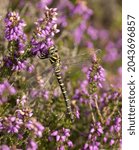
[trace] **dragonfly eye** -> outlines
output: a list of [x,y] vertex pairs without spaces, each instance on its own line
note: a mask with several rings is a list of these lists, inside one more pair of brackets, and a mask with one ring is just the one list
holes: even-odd
[[38,56],[40,59],[44,59],[48,58],[48,53],[40,52]]

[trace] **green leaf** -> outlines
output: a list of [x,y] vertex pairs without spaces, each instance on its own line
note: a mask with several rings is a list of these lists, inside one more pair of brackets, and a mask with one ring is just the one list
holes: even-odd
[[77,1],[78,0],[70,0],[74,5]]

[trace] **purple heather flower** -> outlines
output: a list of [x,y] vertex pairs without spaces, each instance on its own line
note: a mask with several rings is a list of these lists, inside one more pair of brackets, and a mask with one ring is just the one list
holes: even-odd
[[29,68],[29,64],[28,61],[25,60],[19,61],[17,55],[13,58],[15,59],[13,59],[10,57],[4,57],[3,60],[5,64],[4,64],[6,67],[11,69],[11,71],[18,71],[27,70],[29,72],[31,71],[27,68]]
[[106,125],[110,125],[111,119],[109,118],[107,118],[106,123]]
[[58,23],[60,26],[65,27],[68,25],[68,24],[66,16],[62,15],[58,18],[57,24]]
[[103,141],[106,143],[107,141],[107,137],[104,137]]
[[0,104],[1,104],[5,103],[8,99],[6,98],[10,95],[12,95],[16,94],[16,89],[11,85],[10,84],[6,79],[4,82],[0,84]]
[[60,147],[58,150],[65,150],[65,148],[63,145],[61,146]]
[[99,65],[96,75],[94,77],[94,81],[96,81],[99,87],[102,88],[102,86],[101,82],[104,81],[105,81],[105,77],[104,70],[101,65],[100,67]]
[[121,129],[121,121],[122,121],[120,117],[118,117],[115,119],[115,123],[114,128],[116,132],[119,132]]
[[116,61],[119,57],[118,52],[116,48],[111,48],[113,49],[109,50],[104,58],[105,61],[108,62],[112,62]]
[[84,148],[84,150],[86,150],[88,148],[89,144],[87,143],[85,143]]
[[21,140],[24,138],[23,135],[24,134],[19,134],[18,132],[18,139]]
[[[59,0],[58,6],[57,6],[59,10],[68,9],[72,12],[74,8],[74,6],[71,1],[67,0],[64,1],[64,4],[63,1],[64,0]],[[61,10],[61,12],[62,12],[62,11]]]
[[114,127],[113,124],[110,128],[110,132],[113,132],[114,131]]
[[86,29],[86,22],[84,21],[82,21],[78,27],[74,30],[73,35],[74,38],[76,43],[79,44],[81,43],[83,36],[84,33]]
[[85,20],[88,20],[91,16],[93,13],[93,11],[87,7],[85,3],[82,1],[80,1],[76,7],[74,9],[73,14],[78,14],[82,16],[83,16],[84,21]]
[[99,30],[98,35],[99,33],[99,38],[102,40],[108,40],[109,36],[109,32],[105,29],[101,29],[103,30]]
[[23,122],[21,119],[17,118],[14,116],[8,116],[10,117],[5,117],[3,121],[4,123],[4,129],[9,133],[18,133],[20,128],[22,127],[20,126],[24,123]]
[[121,123],[122,119],[118,117],[116,119],[116,124],[117,124]]
[[107,62],[113,62],[117,60],[118,58],[119,60],[119,56],[120,57],[118,53],[118,49],[116,45],[116,44],[111,41],[106,45],[106,55],[104,56],[104,60]]
[[58,131],[55,131],[51,133],[51,136],[57,136],[58,135]]
[[81,88],[83,93],[87,95],[88,95],[88,89],[87,91],[88,81],[87,80],[83,80],[80,85]]
[[34,70],[34,65],[29,65],[31,66],[27,67],[27,71],[30,73],[32,73]]
[[70,136],[70,129],[67,129],[63,128],[64,135],[68,137]]
[[[53,137],[55,137],[56,142],[63,143],[65,146],[65,143],[68,147],[72,147],[73,145],[72,140],[71,142],[68,138],[70,135],[70,130],[68,129],[62,128],[62,129],[57,131],[57,130],[52,132],[51,135]],[[60,147],[57,148],[60,149]]]
[[48,100],[49,96],[49,91],[45,91],[43,97],[46,99],[44,100]]
[[97,70],[94,76],[92,78],[91,73],[93,70],[92,66],[89,70],[87,74],[87,78],[89,81],[90,82],[95,82],[96,83],[98,87],[102,88],[102,82],[105,81],[105,72],[102,66],[99,65],[97,68]]
[[52,0],[40,0],[37,5],[39,9],[46,9],[44,8],[49,5],[54,1]]
[[18,51],[19,49],[20,53],[23,53],[24,51],[24,46],[25,46],[24,44],[26,40],[26,36],[23,30],[24,30],[25,25],[26,26],[25,22],[21,19],[20,18],[19,14],[15,12],[9,12],[6,17],[5,20],[5,38],[9,41],[14,41],[18,42]]
[[24,21],[20,19],[20,18],[19,14],[14,12],[9,12],[11,13],[8,13],[5,19],[5,25],[6,23],[5,27],[6,25],[5,34],[5,38],[9,41],[15,40],[15,41],[22,37],[24,40],[25,38],[25,34],[23,32],[23,27],[27,26],[26,25]]
[[60,10],[60,14],[58,18],[57,23],[62,27],[66,27],[68,25],[68,21],[66,20],[68,20],[68,16],[66,14],[67,10],[69,12],[71,12],[67,14],[71,16],[74,8],[74,5],[72,4],[73,3],[68,0],[65,0],[63,4],[63,0],[59,0],[57,8]]
[[30,96],[33,98],[37,97],[39,95],[39,91],[35,89],[32,89],[30,92]]
[[52,45],[53,47],[54,43],[53,39],[56,33],[60,32],[59,31],[57,28],[57,9],[55,8],[51,8],[45,7],[45,16],[44,18],[40,18],[36,23],[36,30],[34,35],[31,41],[32,48],[31,50],[34,55],[38,54],[42,53],[40,54],[45,54],[47,57],[48,51],[48,50]]
[[16,101],[17,105],[21,104],[23,108],[27,102],[27,96],[25,95],[23,95],[21,99],[17,99]]
[[42,137],[42,134],[45,128],[40,124],[42,123],[37,122],[35,118],[30,119],[26,124],[26,126],[29,130],[33,130],[35,135],[39,137]]
[[87,30],[88,35],[90,36],[92,40],[97,40],[98,36],[98,32],[94,27],[90,26],[89,26]]
[[94,48],[93,42],[89,41],[87,41],[86,44],[87,48],[91,49]]
[[6,79],[3,83],[3,85],[8,92],[12,95],[16,93],[16,91],[14,87],[10,85],[10,84]]
[[20,70],[25,70],[26,68],[26,61],[22,61],[21,63],[21,61],[17,61],[17,64],[12,67],[12,70],[17,70],[15,71]]
[[[86,103],[87,105],[88,101],[88,98],[84,98],[83,95],[89,96],[88,95],[88,89],[87,91],[88,85],[88,81],[86,80],[82,80],[84,81],[80,82],[80,88],[75,90],[75,96],[74,94],[73,99],[75,99],[82,103]],[[78,114],[77,113],[77,115],[78,115]]]
[[37,143],[33,140],[29,140],[27,146],[27,150],[37,150],[38,148],[38,147]]
[[57,143],[60,139],[60,136],[58,134],[56,137],[56,138]]
[[97,123],[90,125],[92,126],[90,130],[90,132],[88,136],[88,139],[84,146],[84,150],[89,150],[87,149],[92,150],[99,150],[99,147],[100,143],[96,140],[98,140],[98,136],[99,137],[103,134],[103,130],[100,122],[95,122]]
[[111,139],[110,143],[111,147],[115,142],[113,139]]
[[[89,144],[87,142],[84,146],[84,149],[82,150],[99,150],[99,149],[98,145],[94,142]],[[96,144],[96,145],[95,146],[95,144]]]
[[61,93],[60,89],[59,88],[55,88],[54,91],[54,97],[59,97]]
[[103,129],[100,122],[95,123],[94,126],[93,124],[91,129],[90,132],[92,134],[95,132],[99,137],[102,133],[103,135]]
[[61,136],[61,141],[64,141],[62,142],[66,141],[66,136]]
[[74,31],[73,35],[76,43],[79,44],[80,44],[81,41],[83,36],[83,32],[80,27],[81,26],[77,27]]
[[18,118],[22,119],[27,118],[33,117],[32,116],[33,114],[31,109],[28,109],[26,106],[24,109],[24,104],[23,106],[21,101],[20,104],[21,104],[20,108],[21,106],[23,107],[21,111],[21,109],[17,109],[15,112]]
[[84,66],[83,65],[82,71],[83,73],[87,73],[88,71],[88,67]]
[[79,110],[76,110],[76,116],[79,120],[80,117],[80,113]]
[[10,148],[6,145],[1,145],[0,148],[0,150],[10,150]]
[[69,140],[67,143],[69,147],[73,147],[73,145],[72,141]]

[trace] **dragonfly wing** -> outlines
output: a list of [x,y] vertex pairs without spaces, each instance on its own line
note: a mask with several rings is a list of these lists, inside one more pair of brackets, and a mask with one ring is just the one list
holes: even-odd
[[[87,53],[82,53],[70,58],[66,58],[62,59],[61,57],[61,72],[64,78],[65,74],[67,76],[76,76],[77,72],[81,71],[84,66],[89,66],[91,64],[92,60],[90,53],[86,52]],[[42,78],[43,79],[45,83],[45,87],[52,86],[52,84],[55,79],[53,68],[53,66],[51,65],[44,70],[43,71],[43,67],[45,67],[45,62],[44,62],[41,60],[42,61],[40,65],[41,66],[42,66],[40,70],[36,71],[34,75],[32,77],[28,78],[29,83],[31,87],[35,87],[37,84],[36,79],[37,81],[37,76]],[[100,53],[102,51],[98,50],[97,49],[96,53]]]
[[43,71],[39,71],[39,73],[37,72],[34,73],[36,74],[31,77],[27,79],[27,80],[29,84],[29,88],[33,88],[33,87],[37,88],[41,86],[47,87],[51,86],[50,85],[49,81],[52,76],[54,76],[53,70],[52,66]]
[[78,66],[78,64],[90,61],[92,61],[94,53],[96,55],[102,55],[102,50],[98,49],[93,51],[90,50],[83,53],[75,54],[77,55],[73,54],[75,55],[71,57],[67,56],[69,57],[66,56],[65,55],[63,60],[61,56],[61,58],[62,64],[69,65],[71,64],[72,65],[76,64],[75,65],[77,64]]

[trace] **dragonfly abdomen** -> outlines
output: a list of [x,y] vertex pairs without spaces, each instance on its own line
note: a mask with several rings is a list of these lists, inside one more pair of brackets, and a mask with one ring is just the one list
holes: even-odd
[[74,116],[72,112],[70,100],[67,93],[64,83],[62,79],[61,71],[60,66],[61,66],[60,63],[60,59],[58,54],[57,51],[56,51],[52,48],[51,47],[49,54],[50,52],[49,58],[51,63],[54,67],[55,74],[57,79],[63,95],[65,102],[67,110],[67,113],[73,123],[74,119]]
[[60,87],[64,98],[67,110],[67,113],[72,121],[74,120],[74,116],[73,116],[71,108],[70,99],[68,97],[67,91],[66,91],[64,83],[62,79],[61,71],[60,68],[55,70],[55,74],[56,76]]

